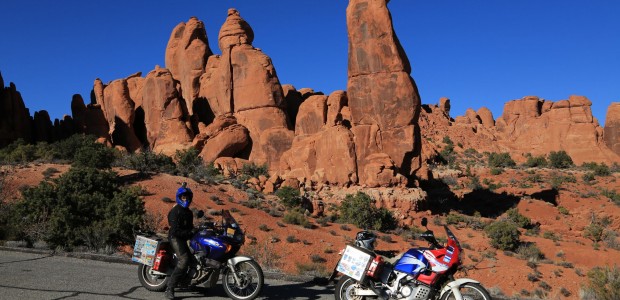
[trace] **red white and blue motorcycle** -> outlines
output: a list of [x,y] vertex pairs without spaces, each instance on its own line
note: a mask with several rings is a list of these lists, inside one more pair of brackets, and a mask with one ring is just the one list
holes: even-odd
[[[195,258],[195,262],[186,275],[185,281],[190,287],[202,284],[207,288],[215,286],[221,274],[224,290],[231,299],[242,300],[252,300],[258,296],[264,284],[264,276],[260,265],[250,257],[236,255],[245,241],[245,236],[235,219],[231,215],[228,210],[222,210],[222,221],[218,223],[208,222],[203,222],[190,240],[190,249]],[[138,236],[134,250],[133,260],[139,263],[138,273],[139,281],[147,290],[161,292],[165,290],[170,276],[176,264],[176,256],[168,241],[150,236]],[[199,211],[198,218],[202,217],[205,212]]]
[[430,248],[416,248],[410,249],[392,263],[374,252],[374,244],[376,237],[373,233],[366,231],[358,233],[356,239],[356,246],[349,245],[342,251],[342,256],[331,277],[330,282],[339,273],[344,275],[339,279],[335,289],[335,300],[370,299],[435,300],[491,300],[489,293],[479,282],[472,279],[454,277],[460,266],[462,249],[457,239],[448,227],[444,225],[447,237],[447,245],[441,245],[435,237],[432,231],[427,228],[427,218],[422,218],[422,224],[427,230],[418,236],[429,242]]

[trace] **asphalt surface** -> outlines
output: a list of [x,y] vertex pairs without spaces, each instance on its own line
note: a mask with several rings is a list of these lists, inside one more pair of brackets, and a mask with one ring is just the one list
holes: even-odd
[[[127,263],[127,259],[97,257],[79,258],[53,255],[49,253],[29,253],[9,250],[3,247],[0,251],[0,299],[107,299],[164,299],[163,293],[150,292],[140,285],[137,274],[138,265]],[[304,281],[280,280],[266,274],[265,285],[259,299],[333,299],[333,285],[318,285],[312,281]],[[181,291],[176,293],[177,299],[228,299],[221,284],[211,289],[197,289],[189,291]]]

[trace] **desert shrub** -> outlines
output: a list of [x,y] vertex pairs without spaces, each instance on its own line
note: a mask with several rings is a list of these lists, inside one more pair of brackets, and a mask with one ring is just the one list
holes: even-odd
[[589,225],[584,228],[583,235],[587,238],[591,240],[596,243],[601,241],[606,238],[607,232],[606,228],[611,224],[610,218],[606,216],[602,217],[599,217],[593,214],[591,217],[591,221]]
[[504,169],[502,168],[493,167],[492,169],[491,167],[490,174],[493,175],[499,175],[503,173],[504,171]]
[[451,212],[447,215],[445,220],[446,224],[451,225],[455,225],[460,223],[461,222],[465,222],[465,218],[463,215]]
[[596,299],[605,300],[620,299],[620,269],[615,265],[612,267],[608,266],[602,267],[595,267],[587,273],[588,281],[586,286],[582,287],[581,292],[581,299]]
[[73,160],[72,166],[77,167],[82,167],[102,169],[107,169],[111,168],[112,164],[116,159],[117,151],[102,144],[93,142],[89,144],[83,144],[80,148],[76,150],[74,155]]
[[530,227],[531,225],[531,219],[519,213],[518,209],[516,208],[512,208],[507,211],[508,219],[514,222],[518,227],[523,228],[525,229]]
[[207,164],[199,157],[199,153],[197,149],[191,147],[184,150],[176,150],[174,158],[176,162],[176,171],[179,175],[192,178],[197,181],[214,182],[218,181],[220,179],[221,175],[220,171],[211,163]]
[[604,163],[598,164],[595,162],[590,162],[588,163],[584,163],[583,162],[582,167],[593,172],[594,175],[599,176],[608,176],[612,173],[610,168]]
[[543,156],[533,156],[529,155],[524,165],[524,166],[529,167],[543,167],[547,166],[548,163],[545,157]]
[[620,206],[620,193],[618,193],[614,190],[602,189],[601,191],[601,195],[608,198],[609,199],[614,203],[619,206]]
[[195,173],[198,168],[203,165],[202,159],[198,155],[200,154],[196,148],[191,147],[184,150],[177,150],[174,157],[176,162],[176,167],[178,174],[186,177],[190,174]]
[[468,188],[472,190],[478,190],[482,189],[482,184],[481,186],[480,180],[478,176],[473,176],[470,178],[470,182],[468,184]]
[[137,153],[126,155],[121,158],[118,163],[122,166],[126,168],[138,171],[140,174],[159,173],[173,173],[176,167],[171,157],[163,154],[158,154],[146,149],[144,151]]
[[548,156],[549,165],[553,168],[564,169],[574,166],[573,160],[572,159],[565,151],[561,150],[556,152],[554,151],[550,152]]
[[365,228],[383,231],[396,228],[397,223],[390,211],[384,208],[376,208],[374,201],[371,197],[364,193],[358,192],[356,195],[348,194],[342,202],[338,210],[340,222],[351,223],[360,228]]
[[284,215],[283,220],[285,223],[297,225],[301,226],[305,228],[312,228],[312,225],[306,216],[298,210],[296,209],[295,209],[290,211]]
[[523,244],[518,247],[516,251],[517,254],[519,258],[535,262],[541,259],[545,259],[545,256],[541,251],[535,244],[531,243],[526,243],[528,244]]
[[301,199],[299,190],[292,187],[286,186],[285,186],[278,189],[275,194],[280,200],[281,203],[286,207],[290,209],[290,208],[299,207],[301,203]]
[[51,178],[54,175],[60,172],[58,169],[51,167],[48,168],[42,172],[42,174],[46,180]]
[[508,167],[514,167],[516,164],[514,160],[512,159],[508,153],[489,153],[488,158],[488,166],[493,168]]
[[258,226],[259,230],[267,232],[271,230],[266,224],[261,224]]
[[319,255],[318,254],[315,254],[311,255],[311,261],[314,263],[325,263],[327,260]]
[[519,246],[520,242],[520,233],[516,224],[509,220],[501,220],[492,223],[488,225],[485,229],[486,234],[490,239],[491,246],[497,249],[504,250],[515,250]]
[[300,241],[293,235],[289,235],[288,237],[287,235],[286,241],[289,243],[296,243]]
[[595,180],[595,176],[593,172],[588,172],[584,174],[583,174],[582,178],[584,182],[588,184]]
[[62,246],[70,249],[76,246],[85,246],[98,249],[107,245],[118,245],[124,243],[132,243],[134,239],[133,232],[143,225],[144,205],[138,195],[139,191],[135,188],[125,188],[120,185],[117,174],[111,171],[103,171],[91,168],[71,168],[68,172],[49,182],[42,182],[37,186],[23,190],[23,199],[16,204],[16,213],[22,217],[18,222],[23,229],[23,234],[32,241],[41,240],[46,241],[51,247]]
[[551,187],[557,190],[561,189],[565,182],[566,183],[574,183],[576,182],[576,178],[572,175],[561,175],[557,173],[552,173],[551,176],[550,181]]
[[266,164],[262,165],[258,165],[254,163],[247,163],[242,166],[242,167],[240,171],[241,174],[252,178],[252,177],[256,178],[262,175],[269,177],[268,168]]

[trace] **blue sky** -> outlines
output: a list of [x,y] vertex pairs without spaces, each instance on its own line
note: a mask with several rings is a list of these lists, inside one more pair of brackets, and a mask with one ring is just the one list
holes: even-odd
[[[0,68],[6,87],[10,81],[15,83],[31,112],[46,109],[54,119],[69,113],[72,94],[80,94],[88,101],[95,77],[107,82],[141,71],[144,76],[157,65],[164,66],[165,48],[173,28],[194,15],[204,22],[212,51],[218,54],[217,35],[226,17],[228,8],[236,7],[255,32],[254,46],[271,57],[282,84],[292,84],[297,88],[309,87],[328,94],[336,90],[345,90],[347,78],[347,38],[345,12],[348,0],[294,0],[272,1],[240,0],[181,0],[177,1],[139,0],[78,1],[74,0],[7,0],[2,3],[0,23]],[[467,108],[489,107],[496,118],[500,116],[505,102],[532,94],[553,101],[565,99],[572,94],[587,96],[593,103],[593,114],[603,126],[607,108],[611,102],[620,101],[620,1],[530,0],[515,1],[481,0],[446,0],[442,1],[392,0],[389,4],[396,32],[412,64],[412,75],[418,86],[424,104],[436,104],[440,97],[449,97],[452,102],[451,116],[463,115]]]

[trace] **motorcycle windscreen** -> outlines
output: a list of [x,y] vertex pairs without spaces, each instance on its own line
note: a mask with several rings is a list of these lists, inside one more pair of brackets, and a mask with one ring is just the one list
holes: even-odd
[[424,257],[423,252],[416,249],[410,249],[395,263],[394,269],[401,272],[412,275],[416,275],[425,269],[427,269],[429,266],[428,260]]

